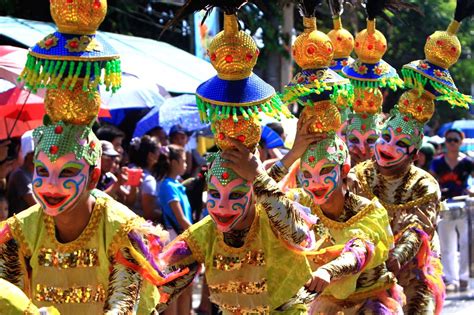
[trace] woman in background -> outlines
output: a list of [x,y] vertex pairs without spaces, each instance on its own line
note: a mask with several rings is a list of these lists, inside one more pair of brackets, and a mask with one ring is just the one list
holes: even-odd
[[[162,154],[159,159],[157,165],[157,176],[160,183],[158,191],[158,198],[163,210],[163,222],[165,229],[170,233],[170,240],[172,240],[192,225],[192,211],[190,203],[186,194],[186,188],[179,182],[178,178],[185,174],[187,166],[186,161],[186,154],[184,148],[180,146],[171,144],[167,146],[167,154]],[[192,286],[189,286],[174,302],[170,304],[164,313],[166,315],[186,315],[190,314],[191,308]]]
[[[160,155],[161,145],[155,138],[146,135],[141,138],[133,138],[130,144],[130,168],[141,168],[143,171],[142,181],[138,192],[138,196],[129,198],[128,206],[131,206],[136,213],[144,217],[146,220],[157,221],[160,215],[157,202],[156,194],[157,188],[157,181],[153,173],[156,167]],[[132,186],[131,188],[132,192],[134,190]]]

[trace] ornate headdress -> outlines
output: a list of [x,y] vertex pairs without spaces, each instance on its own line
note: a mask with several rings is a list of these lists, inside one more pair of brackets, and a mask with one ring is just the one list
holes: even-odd
[[336,130],[341,124],[341,117],[339,110],[350,106],[353,95],[352,87],[348,79],[342,77],[329,68],[334,55],[334,48],[330,38],[322,32],[317,30],[316,21],[316,8],[322,0],[296,0],[297,4],[303,17],[304,31],[296,39],[293,45],[293,55],[296,62],[302,69],[290,82],[285,88],[282,99],[287,103],[297,102],[305,107],[299,119],[306,120],[316,116],[316,121],[310,126],[310,131],[314,133],[323,133],[329,130]]
[[354,38],[352,34],[346,29],[342,25],[341,16],[343,12],[344,8],[344,4],[345,0],[327,0],[331,11],[333,22],[333,29],[327,33],[333,45],[334,51],[334,56],[329,68],[337,72],[342,72],[342,68],[352,63],[355,60],[350,56],[354,48]]
[[[222,150],[230,149],[234,145],[228,140],[232,138],[238,140],[251,150],[255,149],[260,141],[261,133],[260,120],[258,116],[260,112],[279,119],[281,114],[291,118],[291,113],[283,105],[274,88],[253,73],[259,54],[259,49],[251,36],[240,29],[236,12],[248,1],[244,0],[210,0],[204,1],[188,0],[170,24],[174,23],[190,13],[201,10],[211,10],[217,6],[224,11],[224,29],[214,37],[207,50],[211,63],[217,71],[217,75],[200,85],[196,91],[197,104],[203,121],[210,122],[217,146]],[[224,184],[237,177],[234,172],[221,166],[223,161],[219,153],[211,157],[212,166],[207,173],[215,175]]]
[[393,12],[401,8],[413,8],[413,5],[406,4],[398,0],[367,0],[365,4],[367,15],[367,28],[357,34],[355,40],[355,52],[358,58],[352,64],[344,67],[342,71],[350,79],[355,88],[368,88],[373,89],[383,87],[388,87],[394,90],[403,86],[403,82],[399,77],[395,69],[383,60],[381,59],[387,50],[387,42],[385,37],[381,32],[376,29],[375,22],[376,15],[388,19],[387,15],[383,12],[384,8]]
[[375,28],[375,20],[376,16],[380,16],[386,19],[390,22],[387,16],[383,11],[386,9],[393,12],[401,8],[413,8],[412,5],[405,4],[398,0],[367,0],[365,4],[367,15],[367,28],[357,34],[355,40],[355,51],[358,58],[351,64],[344,67],[342,71],[351,81],[354,86],[354,91],[353,114],[347,130],[348,134],[353,130],[357,130],[361,132],[372,130],[378,131],[381,127],[381,123],[382,119],[380,115],[382,110],[383,98],[380,88],[387,87],[393,90],[403,86],[403,82],[399,77],[395,69],[382,59],[383,56],[387,50],[387,42],[385,36]]
[[474,14],[474,2],[467,0],[458,0],[453,21],[449,25],[446,31],[436,31],[427,38],[424,48],[425,60],[417,60],[403,66],[402,73],[407,87],[430,93],[436,97],[436,100],[445,100],[454,106],[458,106],[468,108],[468,104],[473,102],[472,98],[459,92],[450,74],[448,68],[457,62],[461,53],[461,45],[459,40],[456,35],[462,20]]
[[201,114],[201,119],[205,122],[211,122],[212,130],[214,134],[216,143],[220,149],[224,150],[233,147],[228,138],[234,138],[244,143],[248,148],[255,149],[260,139],[261,131],[258,115],[260,111],[272,117],[279,118],[282,113],[290,118],[291,114],[282,104],[273,87],[268,84],[252,72],[259,54],[259,49],[251,36],[239,28],[239,23],[236,13],[247,1],[243,0],[213,0],[206,1],[188,0],[172,23],[195,11],[204,10],[210,11],[215,7],[221,8],[224,12],[224,30],[217,34],[208,47],[208,53],[211,63],[217,72],[216,76],[203,83],[198,87],[196,92],[198,108]]
[[111,46],[96,36],[96,30],[105,17],[107,9],[107,0],[82,0],[68,1],[50,0],[50,7],[51,14],[58,28],[57,32],[49,35],[29,50],[27,63],[19,79],[24,80],[27,87],[34,91],[40,88],[46,88],[45,105],[46,115],[44,119],[44,125],[36,129],[33,134],[37,143],[35,155],[44,152],[52,162],[69,153],[74,153],[77,159],[83,158],[90,165],[96,166],[100,164],[101,146],[99,141],[92,131],[91,126],[98,114],[101,102],[97,85],[102,84],[113,91],[119,88],[121,76],[119,56]]
[[107,89],[114,91],[120,87],[121,81],[121,72],[119,56],[111,46],[96,35],[96,31],[104,19],[107,11],[107,0],[76,0],[72,1],[50,0],[50,7],[51,15],[59,30],[47,36],[30,49],[25,69],[19,79],[24,80],[27,87],[36,92],[37,88],[66,89],[73,90],[78,86],[85,91],[96,91],[99,84],[103,83]]
[[447,31],[437,31],[428,37],[424,49],[426,59],[412,62],[404,66],[402,72],[406,86],[412,88],[403,93],[386,124],[398,133],[411,135],[418,150],[422,144],[424,124],[429,121],[434,113],[435,107],[434,100],[444,100],[455,106],[468,108],[468,104],[473,102],[472,97],[461,94],[457,89],[449,73],[448,68],[458,61],[461,50],[461,45],[455,34],[464,18],[474,14],[474,4],[464,0],[458,0],[454,19],[450,24]]

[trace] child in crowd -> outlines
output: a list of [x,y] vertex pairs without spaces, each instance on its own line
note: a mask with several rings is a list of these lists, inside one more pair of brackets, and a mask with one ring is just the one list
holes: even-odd
[[8,202],[6,197],[4,193],[0,191],[0,221],[3,221],[7,219],[8,217]]

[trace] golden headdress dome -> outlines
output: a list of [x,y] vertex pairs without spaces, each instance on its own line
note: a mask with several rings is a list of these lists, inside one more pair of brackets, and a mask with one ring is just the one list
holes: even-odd
[[387,50],[387,42],[385,36],[379,31],[375,27],[375,19],[373,20],[367,20],[367,28],[358,33],[355,38],[355,43],[354,50],[358,57],[361,62],[367,63],[374,64],[380,61]]
[[434,99],[436,99],[434,95],[426,91],[420,91],[412,89],[403,93],[400,98],[397,106],[399,111],[404,114],[409,114],[420,123],[425,123],[429,121],[434,113],[435,109]]
[[293,45],[293,54],[295,61],[303,70],[308,69],[316,69],[325,67],[329,67],[334,56],[334,52],[333,45],[330,38],[324,33],[317,30],[316,17],[303,17],[304,32],[297,37]]
[[346,29],[342,27],[341,19],[342,18],[338,17],[333,19],[333,29],[327,34],[331,41],[333,45],[334,51],[334,59],[349,57],[354,48],[354,38],[352,34]]
[[424,48],[424,52],[427,60],[432,63],[443,68],[447,69],[457,62],[461,53],[461,45],[459,40],[456,35],[456,33],[459,27],[460,23],[456,21],[451,22],[451,23],[446,31],[437,31],[427,38]]
[[236,15],[232,15],[224,14],[224,30],[218,33],[209,46],[208,53],[211,63],[218,73],[219,78],[229,80],[240,80],[250,76],[254,67],[256,64],[259,53],[256,43],[250,35],[239,29],[239,23]]
[[341,116],[336,106],[329,100],[324,100],[305,107],[302,112],[299,119],[304,123],[309,120],[315,118],[315,120],[309,128],[309,133],[325,133],[334,132],[338,130],[341,125]]
[[50,0],[50,9],[51,15],[60,32],[70,34],[94,34],[106,16],[107,10],[107,0]]

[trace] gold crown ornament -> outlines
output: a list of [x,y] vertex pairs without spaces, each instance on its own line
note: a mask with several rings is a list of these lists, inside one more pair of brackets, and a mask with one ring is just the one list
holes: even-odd
[[304,31],[296,39],[292,47],[292,51],[295,61],[302,70],[296,74],[284,89],[282,95],[282,99],[284,103],[288,104],[296,102],[302,106],[306,106],[308,99],[314,102],[330,100],[342,108],[350,106],[353,94],[351,85],[348,79],[342,77],[334,71],[329,68],[334,56],[334,49],[330,37],[317,29],[316,8],[321,2],[321,0],[311,1],[295,1],[303,16],[303,21]]
[[333,29],[326,33],[331,40],[334,50],[334,56],[330,66],[331,69],[339,73],[341,72],[343,67],[348,65],[355,60],[350,56],[354,48],[354,38],[352,34],[346,29],[342,25],[341,16],[344,10],[344,6],[345,0],[328,0],[328,4],[332,15],[333,25]]
[[239,30],[239,23],[235,15],[225,15],[224,20],[224,30],[217,34],[211,42],[208,49],[208,55],[213,66],[221,79],[230,80],[241,80],[249,77],[252,73],[252,71],[256,64],[259,54],[259,50],[255,42],[251,36],[245,32]]
[[382,92],[377,88],[370,89],[358,88],[354,88],[354,96],[353,111],[357,113],[363,113],[374,114],[382,112],[383,97]]
[[76,125],[89,125],[98,115],[100,109],[101,99],[98,91],[94,91],[90,93],[84,93],[81,82],[72,89],[47,89],[44,103],[46,112],[54,123],[61,121]]
[[301,114],[299,119],[302,120],[302,124],[303,126],[307,120],[315,119],[314,123],[311,124],[308,131],[313,134],[326,134],[330,132],[336,132],[340,128],[341,124],[341,116],[337,107],[328,100],[324,101],[320,101],[315,104],[310,104],[304,108]]
[[58,28],[59,32],[69,34],[84,34],[82,35],[94,34],[106,16],[107,10],[107,0],[50,0],[50,12],[53,19]]
[[471,96],[460,93],[455,84],[448,69],[457,62],[461,54],[461,45],[459,40],[456,35],[461,24],[462,20],[474,14],[474,3],[469,0],[458,0],[457,3],[454,19],[449,25],[446,31],[436,31],[427,38],[424,48],[425,60],[417,60],[403,66],[402,72],[406,86],[420,90],[427,90],[436,97],[436,100],[445,100],[453,106],[463,107],[468,109],[470,104],[474,103]]
[[310,69],[316,69],[325,67],[329,67],[334,55],[333,45],[330,38],[324,33],[318,30],[317,29],[316,17],[303,17],[303,21],[304,31],[296,39],[293,45],[292,51],[295,61],[303,70]]
[[398,1],[392,4],[390,0],[367,0],[365,4],[367,15],[367,27],[356,35],[354,48],[357,58],[352,64],[345,66],[342,70],[343,74],[350,79],[354,87],[367,88],[380,88],[387,87],[393,90],[403,86],[403,82],[399,77],[395,69],[382,59],[387,50],[387,41],[383,33],[376,29],[376,16],[387,17],[383,10],[386,9],[394,12],[402,8],[412,8],[415,6]]
[[111,45],[96,36],[96,30],[104,19],[107,11],[107,0],[50,0],[50,9],[52,17],[58,27],[58,31],[48,35],[30,49],[25,67],[18,79],[25,82],[26,87],[34,92],[39,88],[74,90],[79,81],[83,83],[79,86],[85,91],[93,93],[101,83],[109,90],[115,91],[121,86],[121,69],[119,55]]
[[188,0],[170,24],[173,24],[189,14],[201,10],[210,10],[217,6],[224,11],[224,29],[215,36],[208,48],[208,53],[212,65],[217,70],[217,75],[203,83],[196,90],[197,105],[203,122],[210,122],[218,148],[225,150],[233,146],[228,138],[234,138],[241,141],[249,148],[255,149],[260,139],[260,124],[258,116],[260,112],[279,120],[281,114],[291,118],[291,113],[283,105],[280,99],[276,94],[274,88],[253,73],[253,69],[256,64],[259,55],[259,51],[255,42],[249,34],[239,28],[239,23],[236,13],[248,1],[242,0]]

